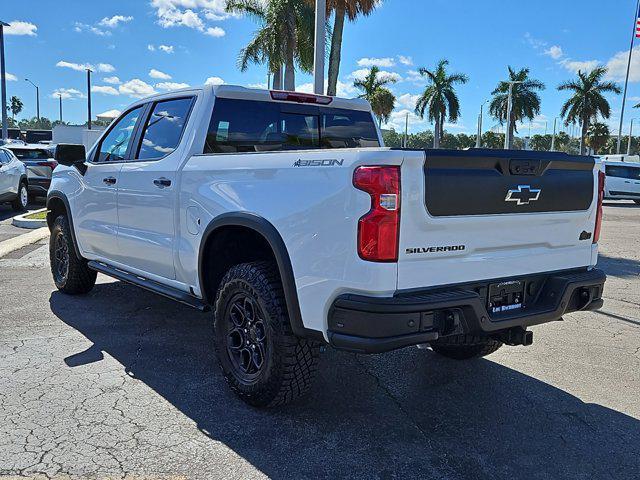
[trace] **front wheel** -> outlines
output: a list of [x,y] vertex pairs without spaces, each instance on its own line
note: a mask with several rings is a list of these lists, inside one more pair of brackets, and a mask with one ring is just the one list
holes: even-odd
[[94,287],[96,280],[97,272],[89,268],[86,260],[78,256],[75,249],[67,216],[61,215],[55,219],[50,236],[50,262],[51,270],[56,287],[64,293],[71,294],[82,294],[87,293]]
[[497,351],[503,344],[499,341],[491,338],[468,335],[455,335],[442,338],[430,344],[433,351],[443,356],[458,360],[464,360],[474,358],[483,357]]
[[28,191],[26,183],[21,182],[19,187],[18,192],[16,199],[12,203],[12,208],[16,211],[25,211],[28,205],[29,197]]
[[307,392],[315,373],[319,347],[318,343],[296,337],[292,332],[278,270],[271,262],[253,262],[233,266],[224,277],[217,292],[214,310],[215,348],[224,377],[231,388],[241,399],[252,406],[269,407],[286,404]]

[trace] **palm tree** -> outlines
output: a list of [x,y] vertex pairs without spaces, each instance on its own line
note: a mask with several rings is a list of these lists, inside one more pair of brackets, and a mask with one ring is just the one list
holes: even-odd
[[597,154],[598,150],[605,146],[608,140],[610,135],[610,131],[608,125],[604,123],[600,122],[595,122],[588,127],[587,133],[586,144],[592,148],[595,154]]
[[[541,81],[529,78],[530,69],[523,68],[516,72],[510,65],[508,68],[509,81],[501,81],[492,93],[493,97],[489,108],[491,115],[499,121],[501,125],[507,121],[508,95],[510,82],[521,82],[512,84],[512,112],[511,117],[508,123],[509,133],[509,138],[513,140],[513,136],[514,130],[517,134],[517,122],[526,119],[533,120],[534,117],[540,113],[541,104],[541,100],[536,90],[545,90],[545,85]],[[507,147],[512,149],[512,144]]]
[[465,74],[457,73],[450,75],[446,74],[446,66],[450,63],[444,59],[438,62],[435,70],[431,71],[424,68],[419,69],[420,74],[427,77],[429,81],[424,91],[418,100],[415,109],[416,114],[423,118],[426,112],[430,121],[435,122],[434,142],[433,144],[434,148],[439,148],[440,142],[444,132],[444,123],[447,116],[451,122],[456,122],[460,115],[460,104],[454,86],[457,84],[467,84],[468,78]]
[[580,154],[584,154],[584,142],[591,122],[596,121],[599,115],[606,119],[610,117],[610,106],[603,94],[611,92],[620,94],[622,89],[613,81],[603,81],[608,68],[600,66],[588,73],[578,71],[578,78],[564,83],[558,86],[559,91],[567,90],[574,93],[563,105],[560,113],[565,119],[565,125],[576,123],[581,123]]
[[10,108],[12,115],[12,120],[15,121],[15,116],[19,114],[23,109],[23,103],[20,98],[16,96],[12,96],[10,100]]
[[384,86],[397,82],[394,78],[380,74],[380,70],[377,66],[373,66],[365,77],[354,81],[354,86],[364,92],[358,98],[364,98],[371,104],[372,110],[378,119],[379,123],[387,122],[395,106],[395,96]]
[[337,86],[341,57],[341,50],[343,39],[343,34],[345,19],[345,15],[352,23],[359,15],[368,16],[379,4],[381,0],[327,0],[327,13],[334,12],[335,16],[331,41],[328,71],[328,80],[327,95],[335,96],[337,91]]
[[282,89],[280,82],[283,63],[284,67],[284,90],[295,90],[295,68],[296,62],[303,71],[311,72],[313,65],[313,19],[314,13],[307,2],[302,0],[269,0],[265,2],[260,0],[226,0],[226,12],[245,14],[255,19],[260,25],[249,44],[240,51],[238,62],[241,71],[246,71],[249,63],[268,64],[269,71],[274,75],[273,89]]

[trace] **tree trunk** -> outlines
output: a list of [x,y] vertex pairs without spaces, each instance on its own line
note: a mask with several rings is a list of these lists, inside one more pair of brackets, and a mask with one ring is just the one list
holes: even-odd
[[274,90],[281,90],[283,89],[282,78],[282,66],[280,65],[277,69],[277,70],[273,72],[273,81],[272,85]]
[[328,80],[327,95],[331,96],[335,96],[337,92],[337,86],[341,57],[341,48],[342,44],[345,15],[345,8],[336,8],[335,15],[334,26],[332,35],[331,44],[328,73]]
[[284,90],[291,91],[295,91],[295,67],[293,55],[293,52],[287,52],[287,60],[285,65],[284,86]]
[[580,143],[580,155],[584,155],[585,151],[585,140],[586,136],[589,125],[588,117],[587,119],[582,119],[582,125]]
[[433,147],[435,148],[439,148],[440,146],[440,115],[436,115],[434,133],[434,142]]
[[512,111],[511,117],[508,122],[509,136],[509,141],[507,147],[509,150],[513,149],[514,140],[515,126],[515,119]]

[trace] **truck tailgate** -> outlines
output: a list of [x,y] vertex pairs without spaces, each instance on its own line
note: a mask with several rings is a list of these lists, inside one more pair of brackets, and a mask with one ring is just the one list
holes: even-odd
[[407,289],[508,277],[587,266],[592,263],[592,239],[595,225],[597,204],[597,168],[593,158],[546,152],[487,150],[463,151],[436,150],[423,152],[405,152],[401,177],[402,193],[398,271],[398,289]]

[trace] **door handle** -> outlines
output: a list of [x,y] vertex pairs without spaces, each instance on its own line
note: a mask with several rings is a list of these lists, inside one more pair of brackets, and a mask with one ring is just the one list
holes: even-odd
[[172,182],[171,181],[171,180],[164,177],[163,177],[156,179],[153,181],[154,185],[160,188],[170,187]]
[[107,185],[114,185],[116,182],[116,178],[114,177],[107,177],[103,179],[103,183],[104,183]]

